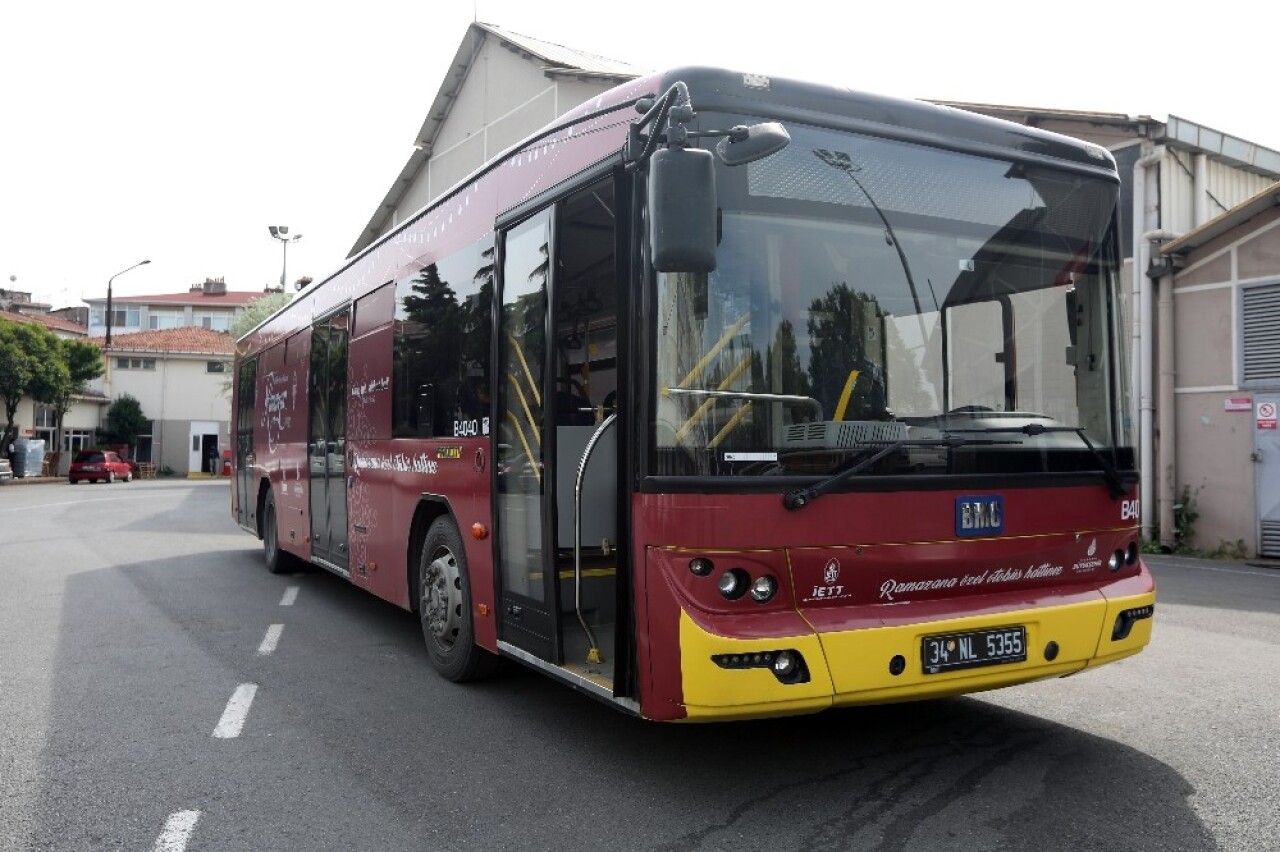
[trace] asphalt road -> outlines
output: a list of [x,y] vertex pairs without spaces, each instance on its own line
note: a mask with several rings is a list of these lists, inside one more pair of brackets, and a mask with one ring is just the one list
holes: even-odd
[[661,725],[634,720],[517,666],[485,683],[457,687],[433,675],[412,617],[323,572],[277,577],[264,572],[259,543],[231,522],[225,482],[150,481],[111,485],[0,486],[0,850],[285,850],[617,849],[1280,850],[1280,569],[1163,558],[1152,560],[1160,586],[1153,646],[1137,657],[1086,675],[967,698],[834,712],[809,717],[707,726]]

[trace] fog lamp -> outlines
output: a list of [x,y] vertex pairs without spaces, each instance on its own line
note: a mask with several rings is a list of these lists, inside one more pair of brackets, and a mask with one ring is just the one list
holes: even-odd
[[772,667],[774,674],[781,679],[785,679],[789,678],[795,674],[798,664],[798,660],[795,654],[787,649],[778,653],[773,662]]

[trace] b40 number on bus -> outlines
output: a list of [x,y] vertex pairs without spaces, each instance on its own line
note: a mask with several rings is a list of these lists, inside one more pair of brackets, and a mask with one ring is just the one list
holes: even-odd
[[479,420],[455,420],[453,426],[453,437],[457,438],[462,437],[474,437],[483,435],[485,436],[489,435],[490,429],[490,421],[487,416]]
[[922,643],[922,659],[924,674],[933,674],[960,669],[1026,661],[1026,634],[1023,625],[990,630],[923,637]]

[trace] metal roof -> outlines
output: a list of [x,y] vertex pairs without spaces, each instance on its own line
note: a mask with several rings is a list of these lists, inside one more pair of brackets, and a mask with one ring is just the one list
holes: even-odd
[[621,79],[629,79],[649,73],[653,69],[645,69],[605,57],[503,30],[490,24],[476,23],[474,26],[491,34],[528,57],[537,58],[547,63],[546,71],[586,72],[590,74]]
[[1130,116],[1123,113],[1098,112],[948,101],[929,101],[937,104],[953,107],[1033,126],[1053,121],[1086,123],[1098,127],[1114,128],[1135,138],[1147,138],[1175,149],[1204,154],[1250,172],[1275,179],[1280,178],[1280,152],[1172,115],[1165,122],[1147,115]]
[[1165,254],[1183,254],[1204,245],[1219,236],[1275,206],[1280,206],[1280,182],[1277,182],[1236,206],[1176,239],[1161,246],[1161,252]]

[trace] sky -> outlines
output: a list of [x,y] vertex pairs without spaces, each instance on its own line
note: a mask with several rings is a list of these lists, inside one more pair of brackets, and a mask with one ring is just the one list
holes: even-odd
[[223,277],[231,290],[258,290],[279,284],[285,250],[267,229],[282,224],[303,238],[287,247],[288,281],[336,270],[413,150],[411,143],[472,20],[654,70],[693,63],[809,80],[894,96],[1183,118],[1280,151],[1280,114],[1263,86],[1275,77],[1268,37],[1280,22],[1280,5],[1226,0],[1177,15],[1171,5],[1008,2],[814,3],[696,3],[674,0],[630,4],[549,0],[362,0],[358,3],[224,0],[218,3],[66,0],[60,3],[10,3],[0,17],[0,287],[23,291],[58,308],[105,296],[109,278],[146,258],[152,262],[115,278],[114,296],[183,292],[210,277]]

